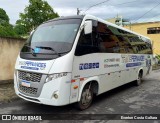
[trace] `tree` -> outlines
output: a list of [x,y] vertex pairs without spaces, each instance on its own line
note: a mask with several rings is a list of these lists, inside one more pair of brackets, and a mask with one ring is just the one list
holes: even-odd
[[24,11],[24,13],[20,13],[20,20],[19,20],[15,23],[18,25],[24,26],[26,28],[27,32],[29,32],[36,28],[38,26],[45,21],[58,17],[60,16],[56,13],[54,11],[51,6],[46,2],[48,1],[40,0],[29,0],[29,6],[26,7]]
[[5,24],[3,25],[8,24],[9,24],[9,18],[5,11],[5,9],[4,11],[1,7],[0,9],[0,23],[1,25]]
[[155,58],[156,57],[159,61],[160,59],[160,55],[156,54]]
[[27,34],[27,30],[26,30],[25,26],[21,25],[16,25],[14,28],[14,30],[16,33],[17,34],[20,36],[23,36]]
[[11,25],[5,26],[0,25],[0,36],[7,37],[19,37],[16,33]]
[[9,18],[6,12],[6,11],[1,8],[0,9],[0,36],[7,37],[18,37],[18,36],[14,30],[13,27],[9,22]]

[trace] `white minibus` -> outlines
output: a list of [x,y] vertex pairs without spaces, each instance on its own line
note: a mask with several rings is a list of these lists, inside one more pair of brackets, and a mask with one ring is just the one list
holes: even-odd
[[43,23],[32,33],[22,48],[18,56],[15,67],[14,80],[14,86],[16,94],[20,97],[28,101],[43,104],[55,106],[60,106],[75,103],[79,109],[83,110],[87,108],[91,105],[94,96],[98,95],[117,87],[133,81],[138,85],[140,85],[143,77],[151,72],[152,68],[152,44],[149,38],[146,37],[96,17],[89,15],[81,15],[77,16],[61,17]]

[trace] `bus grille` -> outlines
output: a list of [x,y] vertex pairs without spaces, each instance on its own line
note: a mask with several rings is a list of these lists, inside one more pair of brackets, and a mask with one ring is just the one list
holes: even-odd
[[19,90],[23,93],[34,95],[36,95],[38,90],[38,88],[28,87],[24,87],[26,86],[19,85]]
[[38,73],[27,72],[23,71],[18,71],[18,78],[24,80],[34,82],[40,82],[41,80],[42,74]]

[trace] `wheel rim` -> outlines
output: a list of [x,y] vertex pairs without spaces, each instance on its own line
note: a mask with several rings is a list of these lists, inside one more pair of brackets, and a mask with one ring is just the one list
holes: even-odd
[[89,105],[92,99],[92,94],[90,89],[85,89],[85,90],[82,95],[82,105]]
[[141,84],[141,74],[139,74],[137,82],[139,84]]

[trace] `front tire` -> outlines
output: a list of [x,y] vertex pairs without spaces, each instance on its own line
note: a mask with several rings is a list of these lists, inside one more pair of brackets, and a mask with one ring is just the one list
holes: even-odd
[[76,102],[76,107],[80,110],[84,110],[90,107],[92,103],[93,99],[93,90],[91,84],[92,83],[88,84],[84,87],[82,92],[80,101],[77,103]]
[[142,72],[139,72],[138,77],[135,84],[137,86],[141,85],[142,81]]

